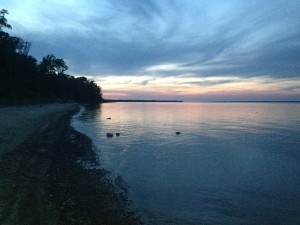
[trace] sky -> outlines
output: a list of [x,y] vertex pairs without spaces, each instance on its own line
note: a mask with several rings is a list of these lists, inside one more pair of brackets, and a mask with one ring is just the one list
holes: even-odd
[[77,76],[86,76],[96,81],[102,87],[104,99],[142,99],[202,101],[300,101],[300,0],[294,0],[186,0],[36,0],[0,0],[0,7],[9,10],[8,22],[13,28],[9,33],[32,43],[30,54],[40,61],[42,57],[51,54],[64,59],[69,67],[67,73]]

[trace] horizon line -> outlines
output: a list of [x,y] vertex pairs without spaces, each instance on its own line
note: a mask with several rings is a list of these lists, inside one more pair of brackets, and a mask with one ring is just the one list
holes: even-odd
[[300,100],[216,100],[198,101],[192,101],[174,100],[167,100],[149,99],[104,99],[105,102],[191,102],[210,103],[300,103]]

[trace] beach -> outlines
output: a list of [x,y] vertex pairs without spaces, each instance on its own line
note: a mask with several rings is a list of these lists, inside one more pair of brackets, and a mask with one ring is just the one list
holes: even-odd
[[5,153],[10,151],[23,142],[30,136],[36,133],[41,132],[46,129],[48,125],[56,120],[64,113],[69,110],[76,108],[77,104],[50,104],[48,105],[40,105],[22,106],[18,106],[0,107],[0,156]]
[[111,172],[105,169],[92,169],[96,167],[99,168],[99,163],[96,159],[91,140],[84,135],[74,130],[70,125],[70,117],[80,110],[78,104],[49,104],[41,105],[0,107],[0,218],[0,225],[21,224],[128,224],[141,224],[138,215],[130,210],[127,192],[120,184],[121,178],[115,179],[111,176]]

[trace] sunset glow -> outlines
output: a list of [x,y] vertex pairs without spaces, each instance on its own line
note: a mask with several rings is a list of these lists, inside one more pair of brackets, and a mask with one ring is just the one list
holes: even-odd
[[276,1],[271,4],[257,0],[249,2],[241,1],[187,1],[109,1],[64,1],[48,0],[43,2],[30,0],[19,1],[11,0],[4,0],[2,6],[10,12],[8,19],[13,27],[12,34],[19,35],[32,43],[31,54],[39,59],[50,52],[65,59],[69,66],[69,73],[78,76],[86,76],[94,80],[102,87],[105,99],[175,99],[188,101],[300,101],[300,69],[299,65],[300,53],[299,16],[300,4],[297,0],[283,1]]
[[220,77],[198,78],[182,78],[170,77],[166,78],[142,77],[137,78],[128,76],[122,77],[114,77],[110,76],[100,80],[99,82],[104,90],[104,97],[110,99],[143,99],[148,96],[149,99],[155,98],[162,99],[169,99],[173,100],[175,95],[178,100],[188,99],[191,101],[204,101],[204,96],[211,100],[220,96],[218,100],[227,100],[221,96],[228,98],[233,98],[237,100],[241,100],[245,99],[252,100],[261,98],[261,100],[265,100],[273,96],[282,96],[282,100],[287,99],[292,95],[300,95],[300,83],[299,79],[289,80],[276,80],[265,77],[243,79],[236,77]]

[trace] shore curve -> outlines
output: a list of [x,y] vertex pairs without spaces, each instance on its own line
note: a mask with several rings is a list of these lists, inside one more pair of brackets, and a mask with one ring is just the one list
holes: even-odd
[[[0,169],[0,225],[21,224],[31,225],[38,224],[49,224],[53,225],[76,224],[143,224],[137,213],[129,210],[129,201],[126,191],[120,189],[111,176],[111,172],[105,169],[88,169],[83,167],[80,161],[88,161],[92,163],[97,163],[91,140],[86,136],[74,130],[70,125],[71,116],[80,110],[77,104],[53,106],[44,105],[8,108],[0,107],[0,116],[3,120],[3,112],[19,111],[18,115],[22,115],[25,109],[34,112],[27,121],[18,117],[13,123],[7,122],[5,123],[16,128],[14,133],[5,136],[7,142],[11,141],[12,143],[1,142]],[[25,129],[27,133],[21,137],[15,138],[19,132]],[[43,113],[41,108],[45,108],[50,107],[47,113]],[[13,118],[12,112],[8,116]]]

